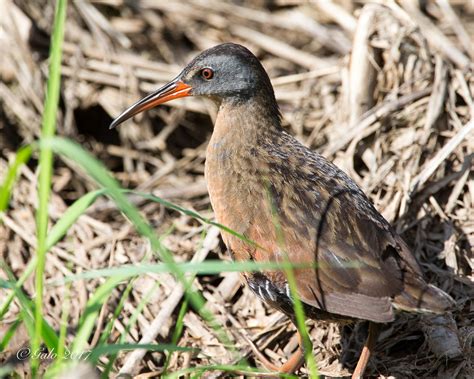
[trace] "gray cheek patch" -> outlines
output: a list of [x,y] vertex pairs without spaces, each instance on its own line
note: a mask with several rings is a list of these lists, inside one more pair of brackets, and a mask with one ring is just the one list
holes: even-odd
[[248,69],[246,66],[245,69],[241,69],[237,72],[235,76],[236,80],[234,89],[240,91],[246,90],[247,89],[251,86],[253,79],[251,75],[249,75]]

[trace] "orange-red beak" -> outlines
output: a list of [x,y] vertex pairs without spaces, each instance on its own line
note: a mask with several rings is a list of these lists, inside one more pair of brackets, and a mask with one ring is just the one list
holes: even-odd
[[135,103],[120,114],[110,125],[111,129],[137,114],[144,111],[171,100],[183,97],[189,96],[189,93],[192,87],[184,83],[179,79],[175,79],[149,95]]

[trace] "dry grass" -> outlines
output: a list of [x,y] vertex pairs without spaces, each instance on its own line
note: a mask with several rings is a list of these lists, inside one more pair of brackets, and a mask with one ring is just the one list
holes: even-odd
[[[334,161],[360,184],[384,216],[396,226],[419,260],[428,280],[452,294],[458,305],[452,316],[435,320],[404,315],[384,328],[368,372],[379,377],[474,377],[473,351],[474,181],[472,160],[474,152],[474,71],[471,61],[474,57],[474,4],[470,1],[432,1],[422,10],[409,0],[368,2],[278,0],[266,7],[263,1],[241,1],[239,6],[217,0],[155,1],[91,0],[71,2],[67,21],[59,134],[75,139],[101,159],[125,187],[155,194],[212,218],[212,214],[203,177],[205,150],[215,112],[209,104],[193,99],[175,101],[110,132],[107,125],[124,107],[176,75],[183,64],[200,51],[221,42],[234,41],[249,47],[262,61],[272,79],[284,118],[284,126],[304,143]],[[39,137],[50,27],[54,11],[49,1],[6,1],[0,32],[3,53],[0,62],[0,178],[18,147]],[[46,267],[47,281],[86,270],[139,262],[150,255],[149,243],[141,238],[110,202],[102,198],[91,207],[49,253]],[[195,282],[220,322],[228,327],[239,352],[253,362],[252,343],[276,361],[294,350],[298,341],[284,316],[268,308],[243,286],[235,272],[214,276],[200,276]],[[127,341],[170,342],[184,293],[170,275],[147,275],[137,279],[108,342],[114,343],[145,296],[150,297],[138,317],[138,324],[128,332]],[[32,165],[23,167],[8,210],[0,224],[0,256],[19,277],[35,252],[35,212],[37,176]],[[135,197],[134,202],[159,233],[177,261],[228,258],[213,226],[203,240],[204,226],[192,218]],[[350,373],[364,337],[363,327],[356,326],[352,335],[332,324],[312,323],[311,333],[320,374],[340,377]],[[168,364],[170,371],[202,365],[236,363],[234,355],[217,338],[193,310],[186,311],[183,332],[177,344],[201,349],[200,353],[173,353]],[[71,297],[69,321],[71,336],[88,299],[101,280],[76,281],[72,287],[48,287],[44,301],[49,323],[58,328],[65,296]],[[54,222],[74,200],[95,186],[72,162],[57,161],[49,214]],[[159,376],[166,360],[162,353],[121,352],[114,369],[144,377]],[[95,345],[123,292],[121,286],[103,307],[91,346]],[[0,363],[28,342],[26,331],[20,329],[0,356]],[[20,310],[14,302],[0,326],[0,337]],[[29,295],[34,295],[34,282],[30,278],[23,287]],[[20,376],[28,375],[26,366],[16,366]],[[8,291],[0,289],[0,298]]]

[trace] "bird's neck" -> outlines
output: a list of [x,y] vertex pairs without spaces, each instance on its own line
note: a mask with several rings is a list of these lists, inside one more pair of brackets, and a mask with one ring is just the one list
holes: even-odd
[[[280,121],[278,111],[270,112],[270,108],[260,101],[250,101],[240,103],[222,102],[220,105],[212,136],[207,149],[205,172],[211,203],[215,213],[217,221],[240,233],[246,233],[250,221],[257,217],[258,212],[262,211],[266,193],[262,184],[262,176],[264,176],[265,166],[261,152],[269,145],[274,145],[281,133]],[[246,199],[245,203],[238,200]]]
[[262,96],[262,98],[257,97],[241,101],[231,99],[222,101],[219,108],[211,141],[215,146],[227,149],[236,150],[247,149],[253,146],[257,147],[259,141],[276,137],[281,131],[281,122],[278,107],[274,99]]

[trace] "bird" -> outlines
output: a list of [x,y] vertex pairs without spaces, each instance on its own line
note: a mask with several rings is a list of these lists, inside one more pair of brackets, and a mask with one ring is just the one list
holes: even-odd
[[[382,324],[392,322],[398,312],[445,313],[453,307],[454,301],[447,293],[425,281],[420,267],[408,246],[385,218],[380,214],[360,187],[343,171],[321,155],[305,146],[282,127],[282,118],[270,79],[258,58],[244,46],[234,43],[223,43],[203,51],[188,64],[176,78],[124,110],[111,124],[112,128],[141,112],[178,98],[193,96],[211,99],[218,107],[212,134],[206,150],[205,175],[210,200],[217,222],[246,238],[221,230],[222,238],[232,258],[238,261],[271,262],[276,263],[290,262],[298,266],[293,269],[296,287],[292,292],[286,270],[280,269],[246,272],[242,274],[251,290],[266,303],[284,313],[295,323],[295,295],[300,299],[306,318],[344,323],[369,320],[369,333],[351,378],[359,378],[363,376]],[[268,369],[292,374],[304,364],[304,349],[300,338],[300,348],[279,368],[262,357],[262,362]]]

